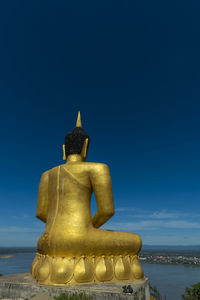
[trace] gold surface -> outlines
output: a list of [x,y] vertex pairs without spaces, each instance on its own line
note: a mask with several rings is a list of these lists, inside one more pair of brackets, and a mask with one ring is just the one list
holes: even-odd
[[[45,231],[39,239],[37,245],[38,252],[32,264],[31,271],[32,276],[37,279],[40,283],[50,285],[71,285],[100,282],[109,282],[133,280],[139,280],[144,277],[142,269],[137,255],[141,248],[142,243],[140,237],[134,233],[104,230],[99,228],[114,215],[114,205],[110,172],[108,166],[100,163],[86,162],[88,139],[85,139],[81,154],[72,154],[68,156],[65,164],[56,167],[43,173],[40,181],[36,217],[46,223]],[[92,218],[91,214],[90,205],[91,196],[94,191],[97,204],[97,212]],[[80,111],[76,122],[81,127]],[[65,152],[65,146],[62,151]]]
[[104,283],[123,281],[131,281],[140,280],[144,278],[143,272],[137,255],[133,256],[128,255],[124,256],[101,256],[97,257],[93,256],[69,257],[60,257],[44,255],[37,253],[35,258],[32,264],[32,268],[31,273],[33,277],[37,279],[40,284],[57,286],[58,285],[73,285],[84,284],[99,283],[106,282]]
[[80,110],[79,112],[78,110],[78,115],[76,125],[76,127],[82,127],[81,120]]

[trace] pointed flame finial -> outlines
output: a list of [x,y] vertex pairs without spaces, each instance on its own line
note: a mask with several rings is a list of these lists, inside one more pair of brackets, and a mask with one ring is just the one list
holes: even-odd
[[82,127],[81,120],[80,110],[79,112],[78,110],[78,115],[76,125],[76,127]]

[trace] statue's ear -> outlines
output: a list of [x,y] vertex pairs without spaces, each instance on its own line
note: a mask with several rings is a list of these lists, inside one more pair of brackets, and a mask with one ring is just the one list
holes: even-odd
[[65,149],[65,145],[64,143],[62,147],[63,149],[63,160],[67,161],[66,160],[66,154]]
[[88,139],[88,138],[86,138],[83,145],[81,153],[81,155],[85,160],[87,156]]

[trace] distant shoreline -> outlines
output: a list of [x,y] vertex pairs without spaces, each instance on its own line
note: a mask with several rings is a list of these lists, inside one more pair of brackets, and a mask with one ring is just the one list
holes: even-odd
[[[166,265],[185,266],[200,267],[200,246],[196,245],[197,246],[152,246],[144,245],[140,253],[139,254],[140,260],[142,263]],[[34,247],[0,247],[0,259],[7,259],[12,258],[21,253],[36,253],[37,249]]]
[[15,257],[14,253],[13,255],[0,255],[0,258],[4,259],[8,259],[14,257]]
[[166,265],[177,266],[192,267],[196,268],[200,268],[200,263],[199,265],[193,264],[176,263],[158,262],[153,262],[145,261],[141,261],[145,264],[150,264],[154,265],[152,264],[159,265]]
[[0,256],[5,255],[13,255],[19,253],[36,253],[37,249],[34,247],[0,247]]

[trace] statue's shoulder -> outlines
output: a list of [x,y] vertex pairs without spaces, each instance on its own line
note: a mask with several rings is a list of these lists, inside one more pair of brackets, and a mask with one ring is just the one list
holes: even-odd
[[104,163],[90,162],[84,162],[85,166],[93,168],[91,167],[98,167],[103,168],[108,167],[108,165]]
[[61,166],[57,166],[52,168],[48,170],[46,170],[43,174],[42,172],[42,177],[46,177],[51,173],[57,172],[59,167]]
[[86,170],[93,172],[100,172],[104,171],[109,170],[109,169],[108,165],[104,163],[88,162],[84,162],[84,163]]
[[49,170],[45,170],[47,171],[43,172],[41,176],[43,177],[47,177],[49,172]]

